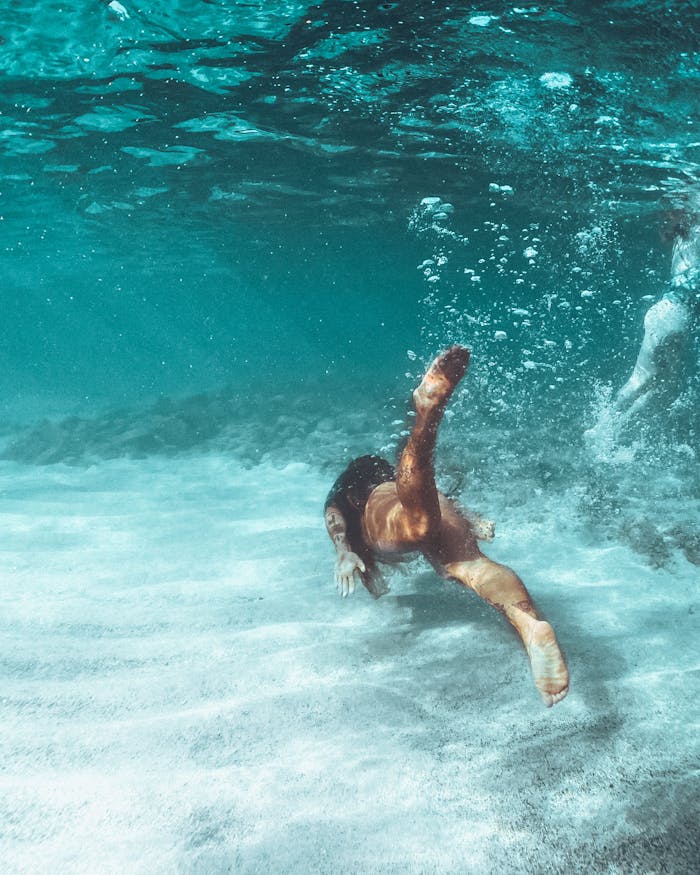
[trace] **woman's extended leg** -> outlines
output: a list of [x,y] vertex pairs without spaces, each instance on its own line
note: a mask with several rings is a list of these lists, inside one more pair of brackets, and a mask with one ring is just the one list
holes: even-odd
[[449,576],[472,589],[482,598],[504,615],[520,635],[528,654],[535,683],[545,703],[549,707],[564,698],[568,690],[569,678],[567,668],[553,629],[549,623],[538,618],[528,592],[519,577],[509,568],[499,564],[480,553],[477,557],[466,560],[442,562],[442,566]]
[[465,372],[469,361],[469,350],[461,346],[452,346],[433,361],[413,395],[416,417],[412,430],[397,466],[396,482],[382,484],[375,488],[368,499],[363,518],[363,534],[368,545],[379,552],[398,552],[422,548],[439,535],[441,517],[440,504],[434,476],[433,455],[438,428],[448,401]]
[[454,390],[466,371],[470,355],[469,350],[461,346],[452,346],[433,361],[413,395],[416,414],[415,422],[398,464],[396,481],[398,497],[411,524],[423,539],[438,530],[440,521],[440,510],[434,474],[433,456],[438,429],[446,406]]

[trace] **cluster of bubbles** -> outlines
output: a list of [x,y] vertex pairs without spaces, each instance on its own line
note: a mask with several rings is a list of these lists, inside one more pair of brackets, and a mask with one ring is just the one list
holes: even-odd
[[[579,300],[571,301],[571,293],[545,285],[547,267],[551,264],[553,255],[547,252],[546,230],[536,221],[518,228],[513,226],[502,210],[497,220],[488,219],[464,233],[448,226],[455,209],[436,195],[423,199],[411,215],[408,225],[421,236],[430,238],[434,252],[417,266],[425,278],[427,290],[423,300],[424,316],[422,328],[426,347],[433,348],[458,339],[469,344],[485,367],[476,366],[479,388],[493,394],[490,401],[491,413],[507,409],[505,387],[536,373],[539,378],[545,377],[544,391],[552,391],[565,380],[567,374],[560,372],[579,337],[567,329],[565,316],[572,309],[583,311],[587,299],[594,296],[590,289],[579,289]],[[491,183],[488,193],[489,197],[512,198],[513,188],[508,184]]]
[[[467,229],[460,200],[434,195],[421,199],[409,216],[409,227],[429,250],[416,267],[425,279],[421,351],[409,350],[407,378],[414,382],[435,350],[458,341],[474,351],[469,377],[449,408],[441,439],[449,450],[440,475],[455,475],[478,462],[498,475],[489,480],[486,491],[496,495],[504,477],[509,486],[501,501],[513,501],[519,489],[574,488],[576,510],[598,536],[620,538],[658,566],[682,557],[697,564],[700,560],[696,494],[697,488],[697,373],[674,398],[653,397],[635,416],[625,416],[616,403],[617,392],[633,366],[641,339],[644,312],[668,289],[668,266],[656,230],[653,245],[645,246],[625,228],[624,218],[610,210],[566,212],[554,223],[551,218],[522,223],[515,187],[493,182],[482,196],[489,199],[489,218]],[[666,514],[651,523],[647,517],[650,500]],[[472,489],[480,477],[471,472]]]
[[[466,232],[449,226],[456,212],[449,203],[436,195],[422,199],[410,216],[409,227],[430,244],[431,254],[417,265],[426,280],[422,327],[426,353],[458,339],[469,344],[478,354],[475,371],[479,372],[478,360],[486,366],[478,378],[479,390],[488,394],[491,413],[507,410],[506,395],[521,405],[537,400],[539,406],[554,397],[562,409],[591,398],[591,387],[596,380],[622,379],[623,368],[633,364],[640,333],[638,324],[644,307],[664,289],[659,253],[647,252],[634,271],[624,268],[624,253],[618,225],[610,216],[596,216],[592,222],[581,215],[563,214],[556,228],[551,221],[516,224],[513,210],[503,205],[506,200],[513,202],[513,187],[492,182],[487,195],[500,197],[500,203],[491,200],[492,216]],[[608,349],[607,358],[600,357],[602,347]],[[612,362],[617,370],[604,370]]]

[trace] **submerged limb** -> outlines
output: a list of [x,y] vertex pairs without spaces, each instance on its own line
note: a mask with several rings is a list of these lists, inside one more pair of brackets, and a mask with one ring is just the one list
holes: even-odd
[[633,371],[627,382],[618,393],[616,404],[619,409],[624,411],[639,406],[643,399],[659,381],[673,380],[683,354],[683,347],[687,341],[691,318],[690,309],[686,303],[675,296],[665,296],[647,311],[644,321],[644,336]]
[[441,519],[441,500],[435,484],[433,456],[437,431],[447,403],[468,365],[470,352],[462,346],[453,346],[436,358],[429,368],[413,395],[416,409],[416,417],[412,430],[397,466],[395,482],[383,482],[372,491],[365,507],[362,524],[364,542],[373,550],[380,553],[398,553],[421,549],[439,534]]
[[434,476],[433,455],[438,428],[448,401],[467,369],[470,354],[467,348],[460,346],[452,346],[433,361],[413,395],[416,417],[412,430],[398,464],[396,480],[398,497],[404,510],[407,524],[414,540],[420,540],[437,529],[440,519],[438,495]]
[[340,595],[344,598],[355,591],[356,583],[363,581],[362,575],[367,571],[364,563],[361,558],[351,551],[347,551],[338,555],[335,567],[335,577],[336,587]]
[[682,210],[675,218],[673,233],[673,248],[671,266],[670,290],[647,311],[644,320],[644,335],[632,373],[615,397],[615,408],[629,418],[642,409],[658,388],[664,388],[664,394],[676,392],[684,358],[700,303],[700,215],[697,211],[698,202],[688,202],[689,209]]
[[357,582],[363,580],[363,575],[367,573],[364,561],[351,548],[347,534],[347,523],[345,517],[335,505],[330,504],[325,508],[324,517],[327,530],[336,551],[335,576],[335,584],[340,595],[344,598],[353,593]]
[[531,626],[529,638],[524,641],[530,662],[534,681],[546,705],[550,707],[563,699],[568,692],[569,679],[566,665],[553,628],[547,621],[537,620]]
[[441,414],[455,389],[467,370],[470,358],[470,352],[467,348],[460,345],[453,345],[436,357],[427,370],[420,383],[413,393],[413,398],[418,416],[434,414],[439,408]]
[[553,629],[549,623],[538,618],[528,592],[520,579],[511,569],[497,563],[481,554],[475,559],[444,563],[444,568],[448,575],[473,590],[483,599],[503,614],[519,634],[528,654],[535,684],[548,708],[565,697],[568,691],[569,677],[565,661]]

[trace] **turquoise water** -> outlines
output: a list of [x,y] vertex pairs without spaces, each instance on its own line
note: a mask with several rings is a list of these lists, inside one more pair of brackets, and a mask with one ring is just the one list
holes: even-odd
[[[693,744],[700,512],[697,335],[640,414],[621,420],[612,401],[636,362],[646,310],[668,290],[671,262],[667,230],[700,190],[700,9],[696,2],[557,2],[539,5],[327,2],[18,2],[4,11],[0,52],[0,322],[1,576],[5,594],[3,839],[9,871],[288,872],[692,871],[698,851],[690,814],[697,797]],[[551,713],[534,712],[521,655],[499,621],[420,566],[411,566],[379,604],[333,600],[331,551],[319,515],[326,489],[353,454],[394,451],[404,435],[408,395],[433,354],[454,341],[472,347],[472,366],[442,428],[437,467],[441,486],[498,521],[491,555],[517,568],[559,631],[572,673],[572,693]],[[456,654],[477,671],[466,679]]]
[[[415,4],[409,15],[391,3],[369,8],[342,2],[321,5],[176,3],[128,7],[14,4],[2,50],[3,261],[8,311],[2,347],[3,399],[12,412],[42,395],[87,409],[104,400],[137,400],[210,389],[255,374],[267,381],[290,377],[290,362],[302,377],[342,384],[374,375],[384,384],[405,369],[407,348],[426,358],[449,336],[481,342],[479,361],[495,356],[505,367],[518,362],[525,347],[565,381],[562,404],[584,361],[588,379],[619,379],[630,365],[646,294],[656,295],[667,276],[668,254],[658,242],[665,193],[676,196],[697,172],[695,4],[605,4],[598,12],[577,4],[447,11],[433,4]],[[408,229],[410,219],[423,197],[438,196],[454,205],[445,238]],[[465,311],[506,329],[514,320],[508,307],[531,310],[532,325],[513,331],[505,348],[464,318]],[[450,256],[437,284],[427,284],[415,267],[437,253]],[[568,338],[574,348],[542,355],[542,342]],[[535,259],[522,256],[534,239]],[[593,297],[578,300],[590,285]]]

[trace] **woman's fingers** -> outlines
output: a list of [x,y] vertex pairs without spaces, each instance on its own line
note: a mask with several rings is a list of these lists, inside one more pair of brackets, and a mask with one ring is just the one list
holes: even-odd
[[367,570],[364,563],[358,556],[356,561],[349,571],[341,565],[335,569],[335,585],[338,592],[342,598],[346,598],[350,594],[354,594],[357,582],[361,582],[361,574]]

